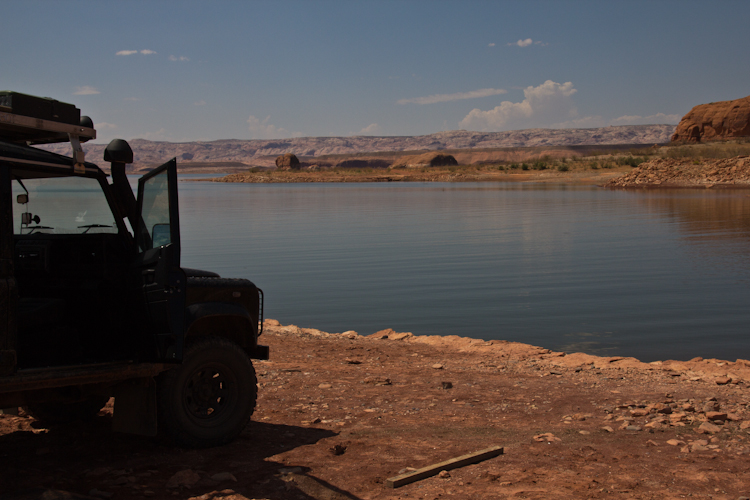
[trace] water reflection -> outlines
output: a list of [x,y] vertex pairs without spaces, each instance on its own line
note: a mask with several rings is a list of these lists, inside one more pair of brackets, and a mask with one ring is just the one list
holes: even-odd
[[[750,199],[743,192],[661,191],[613,191],[587,186],[559,186],[544,184],[262,184],[180,183],[180,192],[184,266],[214,270],[223,275],[250,278],[267,292],[267,317],[333,332],[353,329],[365,335],[387,327],[423,335],[455,334],[487,339],[517,340],[554,349],[639,357],[645,360],[695,357],[750,357],[750,315],[744,299],[750,264],[744,256],[748,248]],[[579,332],[603,332],[590,337]]]

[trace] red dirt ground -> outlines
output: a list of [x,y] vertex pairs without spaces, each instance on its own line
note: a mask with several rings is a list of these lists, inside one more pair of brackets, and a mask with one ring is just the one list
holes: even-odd
[[[694,359],[688,362],[641,363],[631,358],[604,358],[579,354],[566,355],[522,344],[451,337],[417,337],[387,330],[366,338],[351,332],[333,334],[267,321],[263,341],[271,346],[271,361],[255,362],[261,391],[254,419],[240,438],[230,445],[206,450],[181,450],[164,441],[117,434],[110,431],[111,402],[92,423],[43,429],[29,415],[0,415],[0,498],[161,498],[319,500],[358,499],[637,498],[650,499],[693,498],[737,499],[750,494],[750,362]],[[505,454],[394,489],[383,484],[389,477],[496,445],[503,446]]]

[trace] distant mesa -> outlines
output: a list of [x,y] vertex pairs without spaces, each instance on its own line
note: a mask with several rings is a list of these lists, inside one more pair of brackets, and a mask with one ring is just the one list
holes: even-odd
[[449,166],[458,165],[457,161],[453,155],[433,152],[430,152],[415,156],[407,156],[400,159],[391,166],[394,168],[417,168],[426,167]]
[[750,96],[741,99],[703,104],[695,106],[683,117],[671,139],[673,141],[698,142],[708,140],[719,140],[750,136]]
[[296,155],[291,153],[287,153],[277,157],[275,161],[276,166],[280,170],[285,170],[300,169],[300,162]]

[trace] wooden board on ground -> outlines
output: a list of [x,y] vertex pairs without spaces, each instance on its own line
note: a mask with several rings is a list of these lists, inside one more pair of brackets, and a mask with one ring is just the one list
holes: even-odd
[[437,474],[444,470],[449,470],[480,462],[490,458],[503,454],[504,448],[497,445],[489,448],[425,467],[417,470],[386,479],[385,486],[392,488],[396,488]]

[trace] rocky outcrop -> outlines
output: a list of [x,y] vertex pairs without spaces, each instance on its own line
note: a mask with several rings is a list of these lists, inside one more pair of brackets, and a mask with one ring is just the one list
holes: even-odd
[[279,169],[283,170],[300,169],[300,162],[296,155],[290,153],[286,153],[277,157],[275,161],[276,167]]
[[690,112],[683,117],[670,140],[674,141],[699,142],[705,140],[719,140],[750,136],[750,96],[736,100],[717,102],[695,106]]
[[448,166],[458,165],[458,163],[454,156],[447,154],[431,152],[420,155],[403,157],[395,162],[392,166],[394,168],[418,168],[425,167]]
[[728,159],[705,160],[697,163],[692,158],[664,159],[656,159],[645,162],[627,174],[612,180],[606,185],[609,187],[750,187],[750,157],[742,156]]

